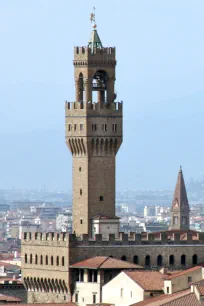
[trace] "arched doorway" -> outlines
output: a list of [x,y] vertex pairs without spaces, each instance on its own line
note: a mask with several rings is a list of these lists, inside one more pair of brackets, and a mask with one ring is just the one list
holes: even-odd
[[151,260],[149,255],[148,254],[145,258],[145,266],[149,267],[151,263]]
[[139,258],[136,254],[133,258],[133,263],[135,264],[139,264]]
[[197,265],[198,261],[198,258],[197,254],[194,254],[192,257],[192,263],[193,265]]
[[181,255],[181,265],[184,266],[186,265],[186,255],[182,254],[184,255]]
[[157,258],[157,266],[161,267],[163,264],[163,259],[161,255],[158,255]]
[[125,255],[124,254],[121,258],[122,261],[126,261],[127,259]]
[[174,264],[174,255],[170,255],[169,258],[169,265],[173,266]]

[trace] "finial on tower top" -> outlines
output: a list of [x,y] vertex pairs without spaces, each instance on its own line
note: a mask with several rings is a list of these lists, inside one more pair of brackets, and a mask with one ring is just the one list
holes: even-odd
[[92,24],[93,30],[91,36],[91,38],[88,43],[89,48],[93,49],[92,50],[92,54],[94,52],[94,48],[101,48],[99,49],[103,48],[102,43],[96,29],[97,26],[95,22],[95,7],[93,7],[93,11],[90,15],[90,20]]
[[90,20],[94,29],[96,29],[97,26],[95,22],[95,7],[93,7],[93,11],[90,15]]
[[182,166],[180,164],[180,171],[182,171]]

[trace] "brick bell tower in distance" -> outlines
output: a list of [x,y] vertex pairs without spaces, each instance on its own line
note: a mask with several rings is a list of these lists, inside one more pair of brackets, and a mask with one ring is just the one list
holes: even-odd
[[[72,170],[73,192],[72,202],[73,224],[73,230],[77,235],[86,234],[90,236],[96,231],[92,226],[94,218],[110,220],[118,219],[115,216],[115,169],[116,155],[122,143],[122,102],[115,102],[116,97],[115,90],[115,73],[116,61],[115,54],[116,52],[115,47],[103,47],[103,46],[97,31],[95,21],[95,13],[91,13],[91,18],[93,29],[90,40],[86,47],[74,47],[74,72],[76,97],[75,102],[65,102],[65,117],[66,143],[72,154]],[[105,227],[110,228],[107,224]]]

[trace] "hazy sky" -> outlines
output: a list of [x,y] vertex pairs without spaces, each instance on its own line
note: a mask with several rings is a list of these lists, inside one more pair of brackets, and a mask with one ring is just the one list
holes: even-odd
[[65,145],[64,138],[64,100],[74,100],[73,57],[73,45],[87,45],[92,30],[88,16],[94,4],[96,8],[96,19],[98,26],[98,32],[104,46],[117,46],[117,73],[116,88],[118,99],[124,101],[124,141],[117,158],[117,188],[173,188],[180,164],[182,163],[186,180],[191,177],[198,178],[204,176],[204,145],[203,141],[204,119],[204,5],[204,0],[125,0],[84,1],[62,0],[19,0],[7,1],[0,0],[0,99],[1,103],[0,120],[0,188],[13,186],[26,188],[41,187],[71,189],[71,155]]

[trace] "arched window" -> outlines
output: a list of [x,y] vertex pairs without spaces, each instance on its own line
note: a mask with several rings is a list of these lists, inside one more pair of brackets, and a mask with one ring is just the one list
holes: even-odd
[[43,256],[41,254],[40,259],[40,264],[43,265]]
[[133,258],[133,263],[135,264],[139,264],[139,258],[136,254]]
[[194,254],[192,257],[192,263],[193,265],[197,265],[198,261],[198,258],[197,254]]
[[124,254],[121,258],[122,261],[126,261],[127,259],[125,255]]
[[52,255],[51,257],[51,265],[55,264],[54,263],[54,260]]
[[186,256],[183,254],[181,257],[181,265],[186,265]]
[[65,260],[63,255],[62,257],[62,266],[66,265],[65,264]]
[[32,264],[32,254],[30,254],[30,264]]
[[57,256],[56,259],[56,265],[59,266],[59,256]]
[[162,266],[163,263],[163,259],[161,255],[158,255],[157,260],[157,266]]
[[46,265],[48,265],[48,256],[46,254]]
[[169,265],[174,265],[174,255],[170,255],[169,258]]
[[35,264],[38,264],[38,255],[36,253],[35,258]]
[[25,262],[27,265],[27,254],[25,254]]
[[92,101],[102,102],[103,103],[107,102],[107,92],[109,89],[109,84],[108,75],[106,71],[104,70],[98,70],[94,75],[92,81]]
[[36,241],[38,237],[38,233],[36,231],[35,235],[35,239]]
[[149,255],[148,254],[145,258],[145,266],[150,266],[151,260]]

